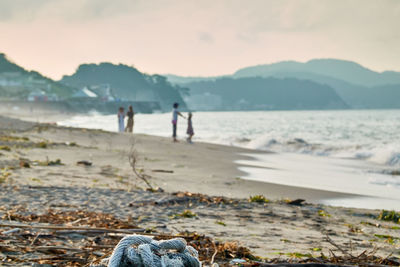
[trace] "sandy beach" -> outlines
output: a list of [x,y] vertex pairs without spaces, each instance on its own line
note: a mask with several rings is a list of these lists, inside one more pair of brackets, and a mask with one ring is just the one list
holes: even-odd
[[[9,212],[24,214],[45,214],[49,209],[59,211],[82,210],[108,213],[122,219],[130,218],[141,227],[174,234],[185,231],[194,231],[222,241],[236,241],[249,248],[255,255],[266,258],[293,257],[291,253],[310,254],[329,254],[329,250],[342,253],[325,239],[327,235],[338,244],[350,246],[354,253],[379,248],[376,255],[385,257],[391,254],[399,258],[400,239],[398,224],[377,220],[380,210],[372,210],[324,206],[317,203],[322,199],[353,197],[352,195],[245,180],[239,177],[246,175],[238,170],[237,160],[253,160],[247,154],[268,153],[235,147],[204,143],[187,144],[183,141],[174,144],[171,139],[140,134],[116,133],[86,129],[62,127],[51,124],[41,124],[0,117],[0,152],[1,182],[0,215],[3,223],[13,221],[6,217]],[[146,176],[153,187],[163,189],[156,192],[146,191],[146,184],[135,175],[129,162],[129,157],[134,150],[137,161],[136,172]],[[198,198],[186,198],[176,192],[198,193],[212,197],[221,196],[230,201],[206,203]],[[249,196],[263,195],[270,201],[263,203],[249,202]],[[194,219],[175,216],[188,209],[195,214]],[[306,203],[301,205],[289,205],[290,200],[304,199]],[[2,226],[0,232],[8,231],[10,227]],[[76,164],[82,160],[89,164]],[[2,251],[1,257],[7,257]]]

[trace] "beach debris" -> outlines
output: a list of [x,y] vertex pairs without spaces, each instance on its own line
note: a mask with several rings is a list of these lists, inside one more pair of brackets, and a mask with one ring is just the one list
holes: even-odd
[[227,225],[225,222],[221,221],[217,221],[219,220],[215,221],[215,223],[223,226],[227,226]]
[[237,264],[244,263],[247,261],[242,259],[237,259],[237,258],[232,260],[228,263],[233,264]]
[[47,157],[45,161],[38,160],[34,160],[32,163],[32,165],[41,166],[59,166],[64,165],[61,161],[61,159],[51,160],[50,161]]
[[395,237],[390,235],[378,234],[374,234],[374,236],[382,239],[385,239],[385,242],[393,245],[394,244],[398,243],[400,240],[400,238],[399,237]]
[[11,151],[11,148],[9,146],[5,145],[0,145],[0,150],[6,151],[10,152],[8,151]]
[[155,205],[164,205],[166,206],[180,204],[185,204],[189,206],[195,203],[203,203],[208,205],[231,204],[238,204],[238,199],[232,199],[224,197],[212,197],[202,194],[198,193],[182,192],[175,192],[170,195],[174,196],[176,197],[170,199],[153,201],[149,201],[133,202],[129,204],[130,207],[148,205],[146,204]]
[[189,210],[184,210],[183,212],[176,214],[175,214],[171,216],[174,220],[174,218],[180,218],[178,217],[185,218],[192,218],[197,217],[197,214]]
[[400,170],[394,170],[389,173],[393,176],[400,176]]
[[57,159],[53,161],[48,161],[47,165],[49,166],[53,166],[64,165],[61,161],[61,159]]
[[254,196],[250,196],[249,201],[249,202],[264,203],[268,203],[271,201],[264,196],[262,195],[256,195]]
[[[147,234],[144,229],[137,226],[130,220],[121,220],[109,214],[83,211],[60,211],[48,210],[46,214],[26,214],[27,210],[23,207],[19,207],[9,211],[4,219],[10,222],[0,222],[0,229],[5,229],[0,235],[0,252],[4,260],[10,263],[46,264],[60,266],[87,266],[91,263],[100,263],[102,259],[110,257],[113,249],[120,239],[122,235],[139,233],[143,236],[151,236],[154,240],[179,239],[181,243],[186,243],[198,251],[198,259],[205,263],[209,263],[212,256],[220,263],[226,262],[230,259],[234,258],[251,257],[249,250],[233,242],[224,243],[220,242],[215,242],[209,237],[192,232],[184,232],[174,235],[153,232]],[[13,232],[13,234],[4,235],[5,231]],[[18,227],[19,231],[13,230]]]
[[30,168],[30,164],[28,160],[24,159],[20,159],[19,166],[22,168]]
[[318,210],[318,215],[322,217],[331,217],[331,215],[325,211],[321,209],[322,210]]
[[146,188],[146,191],[154,193],[160,193],[164,192],[164,189],[160,188],[161,187],[157,187],[155,188]]
[[[375,255],[377,249],[367,250],[354,255],[354,244],[339,245],[328,236],[325,241],[332,245],[328,255],[323,254],[321,248],[313,249],[313,253],[319,252],[320,256],[313,255],[308,253],[292,252],[282,253],[288,258],[280,257],[266,260],[254,256],[249,249],[236,242],[221,242],[195,232],[181,232],[174,235],[153,230],[149,232],[133,223],[132,217],[122,220],[110,214],[84,211],[61,210],[49,210],[44,214],[34,214],[21,205],[13,209],[4,211],[4,216],[0,224],[0,254],[3,260],[11,266],[22,263],[31,265],[42,266],[85,266],[100,264],[102,260],[111,256],[114,248],[123,236],[137,233],[143,236],[148,236],[155,240],[160,240],[181,238],[186,240],[186,244],[191,246],[198,251],[198,259],[204,266],[216,263],[220,266],[233,266],[232,259],[240,259],[242,263],[233,263],[240,266],[339,266],[353,265],[362,266],[373,266],[380,265],[399,266],[400,260],[394,256],[380,257]],[[21,230],[13,230],[17,228]]]
[[75,147],[80,146],[75,142],[66,142],[67,147],[68,146]]
[[344,224],[349,227],[348,228],[349,232],[354,233],[363,233],[363,230],[359,227],[355,225],[351,224]]
[[400,212],[384,210],[382,210],[379,215],[377,219],[379,220],[395,222],[396,223],[400,223]]
[[138,171],[137,166],[138,156],[133,144],[132,143],[131,148],[128,157],[129,163],[135,176],[139,178],[143,181],[144,181],[147,186],[152,190],[154,190],[153,186],[149,183],[148,179],[152,177],[146,174],[142,171]]
[[154,240],[150,237],[142,235],[128,235],[123,237],[115,247],[111,256],[107,259],[103,259],[100,264],[92,265],[90,266],[106,266],[106,262],[108,267],[117,267],[128,264],[134,266],[152,267],[154,266],[177,267],[181,267],[185,266],[190,267],[200,267],[201,264],[198,258],[198,251],[186,243],[186,240],[182,238],[175,238],[167,240]]
[[287,204],[292,205],[300,206],[304,204],[302,203],[306,201],[303,199],[294,199],[296,200],[291,200],[287,202]]
[[3,168],[1,169],[0,170],[0,184],[5,182],[10,179],[10,177],[12,174],[9,170],[8,168]]
[[4,135],[0,135],[0,150],[9,151],[10,151],[14,148],[24,149],[31,148],[39,148],[46,149],[50,147],[57,146],[65,146],[68,145],[64,142],[57,143],[46,140],[41,139],[40,141],[36,142],[32,140],[27,137],[12,136]]
[[77,164],[79,166],[84,166],[89,167],[87,166],[92,166],[92,162],[85,160],[80,160],[82,161],[77,161],[76,165]]
[[154,169],[150,171],[153,171],[151,172],[166,173],[174,173],[174,171],[172,170],[168,170],[158,169]]
[[35,214],[23,215],[14,210],[10,210],[7,214],[7,216],[1,219],[12,221],[31,222],[57,224],[70,224],[75,226],[84,225],[90,225],[97,228],[102,227],[117,229],[132,229],[138,227],[130,221],[123,221],[118,219],[112,215],[103,213],[91,212],[79,210],[77,211],[58,211],[50,209],[46,211],[47,213],[39,215]]
[[2,235],[6,235],[14,233],[21,231],[21,228],[13,228],[13,229],[1,232]]
[[[187,192],[175,192],[171,194],[174,195],[179,199],[176,199],[172,201],[173,203],[178,202],[193,202],[197,201],[202,203],[211,204],[234,204],[238,202],[236,199],[226,198],[228,197],[214,196],[209,196],[204,194]],[[157,204],[161,204],[160,202]]]
[[42,141],[36,144],[36,145],[38,148],[42,148],[43,149],[47,148],[48,144],[48,142],[44,141]]
[[5,142],[24,142],[29,141],[29,138],[27,137],[12,136],[6,135],[1,135],[0,137],[0,141]]

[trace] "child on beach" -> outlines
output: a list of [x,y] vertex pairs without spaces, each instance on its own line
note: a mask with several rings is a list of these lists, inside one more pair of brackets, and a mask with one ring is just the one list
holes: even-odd
[[120,132],[124,132],[124,119],[125,115],[124,113],[124,109],[125,108],[121,107],[119,109],[118,115],[117,113],[118,119],[118,131]]
[[188,143],[192,143],[192,138],[194,134],[194,132],[192,124],[192,113],[190,112],[188,113],[188,117],[187,122],[188,120],[187,132],[188,136],[187,141]]
[[179,103],[175,103],[173,104],[172,119],[173,133],[172,138],[173,136],[173,142],[178,142],[177,137],[177,129],[178,115],[184,118],[185,118],[178,110]]

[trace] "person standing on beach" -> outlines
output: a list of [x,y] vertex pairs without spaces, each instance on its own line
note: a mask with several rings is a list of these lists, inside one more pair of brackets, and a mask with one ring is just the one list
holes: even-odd
[[185,118],[178,110],[179,105],[178,103],[174,103],[173,105],[172,118],[173,133],[172,138],[173,136],[173,142],[178,142],[177,137],[177,129],[178,115],[184,118]]
[[126,115],[128,118],[127,125],[125,129],[126,132],[130,132],[131,134],[133,132],[134,120],[134,112],[132,107],[130,104],[129,109]]
[[194,132],[192,124],[192,113],[190,112],[189,111],[188,116],[187,123],[188,121],[187,132],[188,136],[187,141],[188,143],[192,144],[192,138],[194,134]]
[[120,132],[124,132],[124,119],[125,115],[124,113],[124,109],[125,108],[121,107],[119,109],[118,115],[117,113],[118,119],[118,131]]

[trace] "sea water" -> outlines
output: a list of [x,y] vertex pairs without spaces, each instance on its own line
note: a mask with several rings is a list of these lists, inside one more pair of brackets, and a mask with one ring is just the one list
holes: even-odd
[[[266,111],[244,112],[194,112],[192,121],[195,133],[194,141],[201,141],[275,152],[271,154],[252,155],[256,160],[237,163],[247,166],[239,168],[248,174],[242,178],[273,183],[362,195],[368,196],[361,200],[356,198],[325,200],[325,204],[360,207],[400,209],[400,175],[394,175],[400,173],[400,110],[340,110],[336,111]],[[134,132],[168,137],[172,134],[170,113],[161,113],[157,114],[135,114]],[[87,116],[77,116],[59,123],[60,125],[101,129],[111,131],[117,131],[117,116],[93,113]],[[178,137],[185,139],[186,121],[182,118],[178,119]]]

